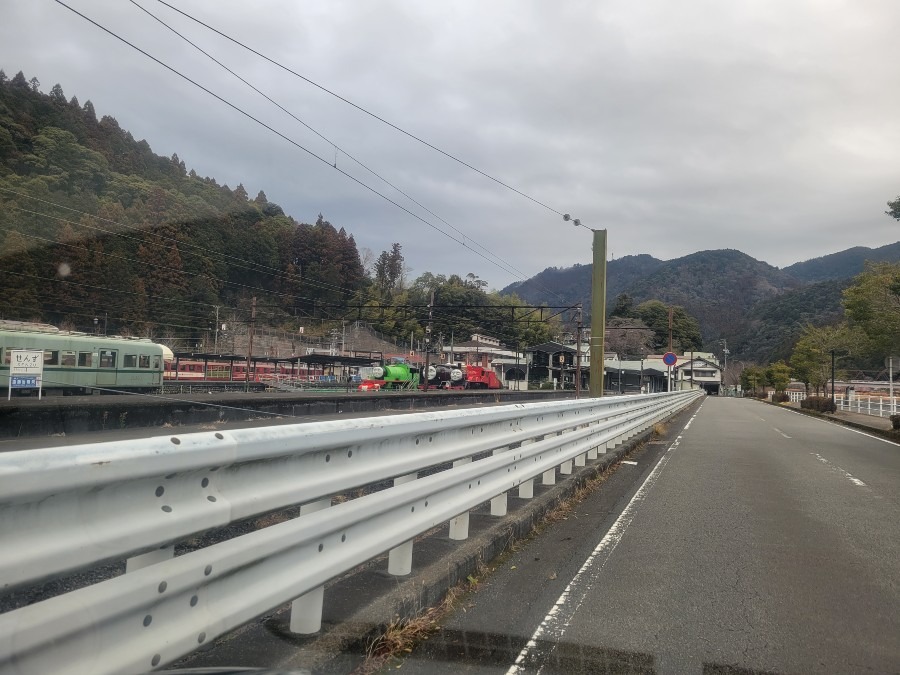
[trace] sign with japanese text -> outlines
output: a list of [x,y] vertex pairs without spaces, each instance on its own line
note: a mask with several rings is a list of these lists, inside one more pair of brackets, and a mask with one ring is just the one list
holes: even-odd
[[41,396],[41,391],[44,360],[44,352],[39,350],[10,350],[10,370],[8,400],[13,389],[38,388],[39,399]]

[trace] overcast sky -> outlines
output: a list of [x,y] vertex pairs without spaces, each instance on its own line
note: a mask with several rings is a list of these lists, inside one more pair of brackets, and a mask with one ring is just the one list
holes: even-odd
[[[859,245],[874,247],[898,241],[898,223],[884,214],[887,201],[900,195],[900,2],[893,0],[602,0],[550,2],[535,0],[433,2],[407,1],[187,0],[173,5],[553,208],[608,231],[610,255],[646,253],[665,260],[707,249],[735,248],[778,267]],[[313,128],[394,183],[458,231],[411,203],[339,152],[337,165],[472,247],[468,249],[372,193],[50,0],[6,2],[0,27],[0,65],[10,77],[20,70],[39,79],[43,92],[60,82],[66,95],[92,101],[99,116],[109,115],[161,155],[178,154],[188,167],[233,187],[242,182],[252,197],[261,189],[298,221],[313,222],[319,212],[376,254],[399,241],[413,273],[476,273],[496,289],[548,267],[591,262],[589,231],[473,172],[186,19],[156,0],[134,0],[209,51]],[[126,0],[66,0],[70,5],[273,127],[331,163],[335,150]],[[470,249],[504,261],[518,272],[500,269]]]

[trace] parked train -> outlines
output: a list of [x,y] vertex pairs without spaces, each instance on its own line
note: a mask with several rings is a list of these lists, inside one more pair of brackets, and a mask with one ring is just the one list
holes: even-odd
[[[247,381],[247,365],[245,361],[204,360],[193,358],[181,358],[166,364],[164,375],[165,381],[243,382]],[[274,379],[296,379],[308,381],[318,381],[325,373],[321,367],[309,367],[296,365],[253,362],[250,368],[250,382],[261,382]]]
[[[91,394],[97,391],[116,391],[149,392],[158,391],[162,385],[165,365],[174,358],[171,350],[148,339],[116,336],[103,336],[71,331],[63,331],[51,325],[16,321],[0,321],[0,389],[7,389],[10,384],[10,367],[13,350],[35,350],[43,352],[42,390],[49,394]],[[12,395],[31,395],[37,392],[36,388],[15,388]]]
[[[458,364],[436,364],[428,367],[427,374],[429,387],[440,389],[499,389],[503,385],[492,370],[478,366]],[[362,380],[357,389],[361,391],[387,389],[415,389],[421,387],[419,369],[404,363],[397,363],[360,370]]]
[[357,388],[360,391],[388,389],[394,390],[405,389],[417,389],[420,382],[420,372],[418,368],[405,363],[395,363],[378,366],[362,367],[358,370],[361,381]]

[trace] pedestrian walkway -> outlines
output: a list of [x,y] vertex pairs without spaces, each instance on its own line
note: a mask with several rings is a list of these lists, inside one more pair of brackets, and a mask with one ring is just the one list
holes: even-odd
[[[837,420],[842,420],[858,426],[868,427],[879,430],[889,430],[893,427],[889,417],[881,417],[860,413],[839,410],[825,417],[832,417]],[[800,409],[800,403],[792,403],[788,406],[795,409]]]

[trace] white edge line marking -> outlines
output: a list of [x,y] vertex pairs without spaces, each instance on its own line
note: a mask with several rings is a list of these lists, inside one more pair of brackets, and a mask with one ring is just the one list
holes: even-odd
[[619,463],[623,464],[632,465],[637,465],[637,462],[635,461],[623,460]]
[[810,452],[810,454],[814,455],[819,461],[840,473],[851,482],[857,486],[866,487],[866,483],[854,476],[842,468],[834,464],[819,454]]
[[806,415],[797,411],[786,408],[781,408],[786,412],[793,414],[802,416],[808,419],[816,420],[825,423],[830,424],[835,427],[840,428],[855,433],[889,444],[896,446],[899,444],[895,441],[892,441],[869,433],[864,431],[833,422],[827,419],[822,419],[814,417],[810,415]]
[[[556,643],[561,639],[571,620],[592,589],[594,583],[633,520],[638,509],[671,457],[671,452],[677,448],[682,438],[679,434],[651,471],[615,522],[598,544],[569,583],[507,671],[507,675],[521,675],[526,672],[525,663],[532,650],[537,647],[538,641],[546,634],[550,634]],[[590,570],[597,558],[601,558],[600,565],[594,570]],[[694,419],[702,407],[702,403],[688,423]],[[578,596],[574,602],[569,602],[577,592]],[[593,575],[587,576],[588,571],[593,571]]]

